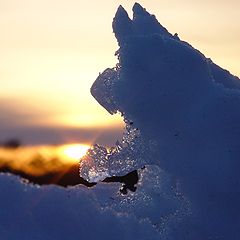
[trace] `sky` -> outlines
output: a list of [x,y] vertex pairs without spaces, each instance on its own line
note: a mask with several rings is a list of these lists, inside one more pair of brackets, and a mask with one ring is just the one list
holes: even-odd
[[[108,67],[112,67],[116,64],[117,60],[114,54],[118,47],[111,26],[113,18],[117,8],[120,4],[131,14],[131,8],[135,1],[93,0],[88,1],[74,0],[0,0],[0,141],[13,137],[17,137],[28,143],[55,143],[63,141],[94,141],[99,138],[103,143],[108,144],[119,137],[123,124],[120,116],[112,116],[95,101],[89,90],[97,76]],[[179,1],[175,0],[143,0],[138,2],[144,6],[148,11],[156,15],[157,19],[172,33],[177,32],[181,39],[187,41],[219,65],[229,70],[232,74],[240,76],[240,17],[239,13],[240,1],[236,0],[225,1],[221,0],[204,0],[200,1],[188,0]]]

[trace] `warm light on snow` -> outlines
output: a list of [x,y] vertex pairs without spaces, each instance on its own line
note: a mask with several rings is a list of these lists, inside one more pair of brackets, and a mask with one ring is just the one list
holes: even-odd
[[87,151],[90,147],[89,145],[79,144],[67,144],[69,145],[65,145],[61,148],[62,154],[63,155],[68,159],[74,161],[79,161],[79,159],[85,155]]

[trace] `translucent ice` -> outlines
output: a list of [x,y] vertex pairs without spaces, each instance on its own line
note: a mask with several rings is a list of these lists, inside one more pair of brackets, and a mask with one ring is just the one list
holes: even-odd
[[126,126],[122,141],[121,142],[117,141],[114,148],[106,149],[105,147],[95,144],[87,153],[81,160],[80,165],[80,176],[84,178],[90,182],[96,182],[101,181],[110,176],[119,176],[124,175],[134,170],[142,167],[146,164],[150,164],[150,160],[148,154],[150,150],[152,143],[150,142],[145,142],[142,138],[138,129],[133,127],[132,123],[126,120]]

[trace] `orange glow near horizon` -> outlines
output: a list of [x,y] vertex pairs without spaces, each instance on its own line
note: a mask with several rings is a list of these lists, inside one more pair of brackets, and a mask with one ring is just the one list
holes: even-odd
[[79,162],[81,158],[85,155],[87,151],[90,147],[89,145],[81,144],[66,144],[68,145],[64,145],[59,149],[59,153],[63,156],[63,158],[69,161],[78,162]]
[[9,148],[0,147],[0,169],[6,167],[10,168],[10,169],[24,172],[28,174],[36,175],[41,175],[53,172],[60,170],[68,169],[71,165],[78,165],[80,160],[86,153],[90,146],[84,143],[73,143],[75,144],[51,145],[27,146],[20,147],[15,149]]

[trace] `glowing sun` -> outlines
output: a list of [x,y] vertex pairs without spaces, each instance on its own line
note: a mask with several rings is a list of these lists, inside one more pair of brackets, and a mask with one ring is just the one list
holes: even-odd
[[69,160],[75,161],[79,161],[81,157],[82,157],[86,154],[87,150],[91,147],[89,145],[79,144],[66,144],[68,145],[64,145],[61,149],[61,153],[63,156]]

